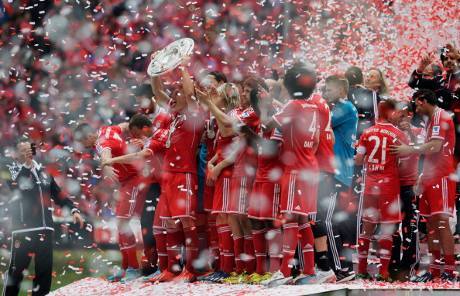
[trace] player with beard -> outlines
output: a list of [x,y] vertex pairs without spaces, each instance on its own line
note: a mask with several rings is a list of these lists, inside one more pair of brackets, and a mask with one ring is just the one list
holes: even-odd
[[[430,90],[419,90],[414,95],[416,106],[416,112],[429,118],[426,129],[426,139],[423,145],[391,145],[391,151],[402,157],[415,154],[424,155],[423,171],[419,181],[419,186],[421,194],[419,202],[420,215],[427,218],[428,246],[433,259],[429,271],[415,278],[414,281],[421,282],[431,281],[437,278],[447,281],[455,281],[454,239],[449,226],[449,218],[453,216],[453,211],[455,204],[455,183],[450,176],[454,171],[455,128],[451,116],[444,110],[437,106],[437,99],[435,93]],[[444,271],[441,275],[441,268],[440,264],[441,250],[445,259]]]
[[[167,266],[166,230],[164,223],[160,218],[163,201],[159,201],[161,189],[160,183],[162,178],[161,171],[165,150],[165,145],[169,131],[167,123],[169,120],[169,115],[160,110],[153,122],[146,116],[139,114],[134,115],[129,122],[129,127],[132,137],[138,140],[138,144],[142,150],[140,151],[108,159],[103,162],[103,165],[124,164],[130,164],[135,166],[149,181],[149,188],[146,199],[146,203],[141,221],[143,237],[155,236],[153,247],[144,240],[144,255],[149,267],[156,267],[159,258],[158,266],[161,271],[166,270]],[[157,275],[154,271],[144,278],[146,281]],[[146,211],[153,214],[145,215]],[[149,218],[153,221],[144,221]],[[150,225],[148,228],[143,225]]]
[[[145,192],[147,184],[146,180],[133,165],[127,164],[116,164],[112,165],[102,165],[103,176],[111,181],[118,192],[118,200],[116,201],[115,212],[117,219],[117,224],[119,239],[119,245],[122,256],[122,270],[107,278],[111,281],[130,281],[140,276],[139,267],[136,251],[136,239],[134,233],[129,224],[130,220],[135,216],[140,216],[143,210],[145,197]],[[129,123],[123,123],[111,126],[104,126],[97,131],[89,125],[84,123],[79,125],[74,132],[76,141],[82,143],[85,148],[95,148],[100,156],[102,164],[112,157],[123,156],[133,149],[139,149],[134,145],[128,145],[126,141],[126,135],[129,135]]]

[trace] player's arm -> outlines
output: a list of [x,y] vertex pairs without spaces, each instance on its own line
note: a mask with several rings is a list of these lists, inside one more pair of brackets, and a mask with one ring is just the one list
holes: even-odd
[[194,94],[194,86],[193,82],[189,73],[185,67],[185,65],[181,65],[180,70],[182,78],[182,84],[184,93],[187,98],[189,98],[193,96]]
[[234,164],[235,162],[237,153],[233,153],[226,158],[213,167],[209,172],[209,177],[212,181],[216,181],[222,170],[229,166]]
[[101,164],[104,176],[109,179],[115,182],[118,180],[118,171],[111,166],[112,165],[103,165],[104,163],[105,162],[111,158],[111,150],[107,148],[104,148],[101,153]]
[[216,153],[208,162],[207,167],[208,165],[208,169],[211,169],[209,168],[214,167],[214,165],[218,158],[218,156]]
[[365,154],[361,153],[358,152],[355,157],[355,165],[358,166],[363,166],[364,162]]
[[418,145],[408,145],[404,144],[398,145],[394,145],[390,146],[390,151],[395,154],[397,154],[400,156],[406,156],[414,154],[425,155],[427,155],[437,153],[441,150],[443,143],[444,142],[440,139],[431,139],[430,141],[424,144]]
[[360,139],[356,150],[355,160],[355,164],[358,168],[359,167],[363,166],[366,154],[366,148],[365,144],[366,138],[366,134],[363,134]]
[[75,224],[78,223],[81,229],[84,225],[84,220],[81,215],[79,210],[70,199],[63,194],[61,189],[58,185],[53,177],[51,177],[50,190],[50,196],[53,200],[55,203],[61,207],[67,207],[71,212],[72,217]]
[[146,148],[138,152],[127,154],[120,156],[112,158],[107,159],[101,164],[104,166],[108,166],[112,165],[116,163],[121,164],[130,164],[137,161],[141,160],[154,154],[151,149],[147,148]]
[[151,85],[152,91],[154,95],[154,98],[152,98],[155,102],[155,103],[159,102],[158,103],[166,107],[168,107],[168,103],[169,103],[171,99],[164,90],[164,89],[160,76],[154,76],[152,77],[151,78]]

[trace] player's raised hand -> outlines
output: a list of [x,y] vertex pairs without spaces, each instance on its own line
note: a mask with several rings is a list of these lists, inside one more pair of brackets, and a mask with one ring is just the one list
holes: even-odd
[[208,93],[202,90],[196,85],[195,86],[195,93],[198,100],[202,103],[206,105],[209,105],[211,101]]

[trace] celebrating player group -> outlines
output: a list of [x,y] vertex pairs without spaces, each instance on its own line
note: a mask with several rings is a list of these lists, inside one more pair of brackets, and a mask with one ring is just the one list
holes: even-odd
[[[241,82],[230,82],[221,72],[209,72],[191,77],[187,59],[183,60],[179,67],[167,73],[162,69],[150,75],[149,108],[133,115],[128,122],[110,126],[96,127],[84,122],[74,130],[75,139],[87,148],[97,150],[103,175],[114,188],[119,246],[122,259],[121,269],[108,277],[110,281],[128,282],[141,276],[148,282],[184,282],[247,283],[274,286],[289,284],[300,285],[351,281],[357,279],[432,281],[436,280],[455,281],[454,239],[448,224],[455,207],[454,151],[456,130],[451,115],[439,106],[436,92],[419,88],[411,99],[390,98],[362,86],[363,74],[358,67],[350,67],[344,76],[334,75],[323,79],[309,64],[297,62],[288,67],[281,80],[264,79],[257,76],[249,76]],[[420,231],[426,233],[432,260],[429,271],[417,275]],[[129,222],[135,216],[141,218],[144,253],[140,263],[136,254],[136,239]],[[380,261],[377,273],[368,267],[369,255],[376,255]],[[423,82],[427,79],[415,73],[413,78]],[[354,268],[352,258],[358,256],[358,266]],[[416,118],[423,119],[421,125],[414,124]]]

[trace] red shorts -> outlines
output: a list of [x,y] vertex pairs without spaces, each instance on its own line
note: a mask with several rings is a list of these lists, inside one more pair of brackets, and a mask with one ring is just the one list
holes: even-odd
[[213,198],[215,189],[215,185],[211,186],[209,186],[205,184],[204,186],[203,197],[203,208],[205,212],[211,212],[213,209]]
[[248,205],[248,199],[250,192],[252,188],[252,183],[253,183],[252,179],[245,176],[241,177],[235,177],[231,178],[230,185],[230,197],[228,205],[228,213],[233,214],[238,214],[247,215]]
[[283,174],[281,181],[281,192],[280,213],[296,214],[308,216],[316,215],[317,207],[318,179],[319,172],[316,177],[310,173],[307,180],[307,177],[302,178],[298,172],[293,171]]
[[161,199],[163,199],[164,207],[160,216],[163,219],[187,217],[194,218],[196,214],[197,202],[197,176],[190,173],[164,173],[163,177]]
[[419,206],[420,214],[423,216],[430,216],[436,214],[446,214],[453,217],[454,205],[455,207],[456,184],[454,181],[450,180],[448,176],[436,179],[424,180],[422,182],[422,194],[420,195]]
[[219,176],[215,184],[214,189],[213,202],[212,213],[227,213],[229,208],[228,205],[229,205],[230,193],[230,178],[221,176]]
[[130,218],[134,216],[141,216],[142,214],[146,196],[147,185],[141,181],[143,180],[139,178],[133,178],[121,183],[119,190],[119,194],[118,199],[116,203],[115,209],[115,213],[117,218]]
[[401,207],[400,198],[399,194],[394,194],[388,195],[363,195],[362,199],[362,220],[367,222],[374,223],[397,223],[401,222]]
[[269,220],[276,220],[279,214],[280,194],[281,189],[280,184],[267,181],[255,181],[253,185],[252,191],[249,197],[248,217],[256,219]]

